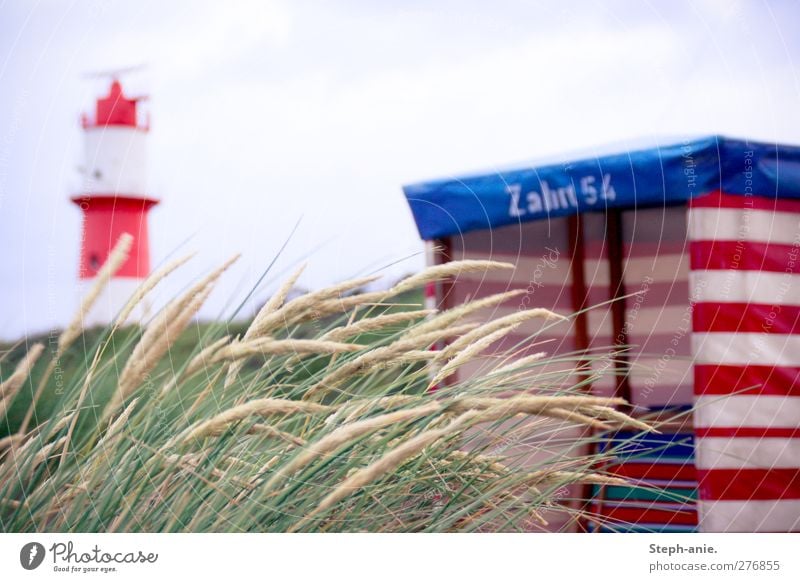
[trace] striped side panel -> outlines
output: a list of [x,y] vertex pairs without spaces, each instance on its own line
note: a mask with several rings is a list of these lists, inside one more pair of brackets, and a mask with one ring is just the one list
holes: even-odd
[[688,227],[691,250],[691,290],[694,303],[692,345],[697,410],[694,414],[701,531],[800,531],[800,205],[793,201],[778,201],[763,197],[727,195],[719,192],[692,201]]
[[686,238],[686,210],[682,205],[677,207],[641,209],[623,212],[624,262],[624,282],[626,294],[636,294],[626,299],[626,343],[631,346],[629,360],[631,367],[629,378],[632,404],[647,408],[688,405],[692,402],[691,343],[692,311],[689,305],[689,250]]
[[[588,348],[593,355],[610,354],[615,348],[613,316],[609,300],[613,295],[611,283],[606,221],[604,214],[585,214],[580,217],[581,223],[584,254],[583,273],[589,310],[587,314],[587,330]],[[613,365],[609,359],[593,362],[593,371],[603,373],[592,385],[592,393],[602,396],[613,396],[616,384]]]
[[[517,268],[513,271],[492,271],[478,275],[471,274],[459,277],[449,285],[444,303],[446,307],[510,290],[523,289],[525,294],[476,314],[472,319],[479,322],[492,320],[524,309],[544,307],[566,315],[573,313],[571,263],[567,219],[555,219],[509,226],[492,230],[473,231],[449,240],[450,259],[488,259],[513,263]],[[558,323],[530,320],[519,327],[515,332],[487,349],[482,357],[461,367],[457,373],[459,381],[483,374],[502,363],[493,355],[499,350],[511,350],[519,357],[543,351],[557,357],[555,362],[548,361],[535,369],[542,385],[551,383],[573,385],[575,378],[566,373],[575,367],[575,331],[572,322]],[[531,424],[525,440],[520,442],[508,438],[513,425],[516,434],[520,434],[520,426],[511,422],[498,426],[480,426],[468,439],[471,446],[491,445],[489,450],[525,466],[537,467],[544,463],[565,462],[581,452],[568,443],[581,435],[581,428],[554,421],[544,423],[540,420]],[[574,511],[579,508],[580,487],[573,486],[560,498],[561,508],[546,513],[549,531],[575,531]],[[538,524],[531,529],[542,529]]]
[[[620,341],[630,346],[626,354],[629,367],[627,377],[632,401],[637,413],[692,404],[690,357],[691,314],[688,308],[689,255],[685,237],[686,221],[684,208],[654,208],[622,212],[622,295],[637,294],[624,300],[625,314],[623,326],[619,333],[613,329],[610,305],[605,310],[608,314],[602,336],[595,335],[592,339],[594,347],[601,342],[608,346]],[[697,482],[693,458],[693,437],[691,433],[675,432],[643,439],[621,431],[601,441],[601,450],[612,450],[617,461],[602,468],[631,481],[631,487],[596,487],[591,507],[597,518],[596,531],[650,531],[667,532],[694,531],[697,520],[696,504]],[[590,294],[596,302],[611,300],[615,290],[611,287],[607,239],[615,234],[608,231],[604,217],[586,217],[590,226],[587,230],[587,272],[597,272]],[[601,263],[598,269],[591,260]]]
[[[544,307],[566,315],[572,313],[570,257],[566,219],[557,219],[546,222],[542,221],[509,226],[492,230],[473,231],[451,239],[452,260],[471,259],[488,259],[513,263],[516,267],[515,271],[496,270],[477,275],[473,274],[460,277],[452,284],[447,302],[450,306],[510,290],[523,289],[525,294],[477,313],[473,320],[486,321],[531,308]],[[459,374],[460,379],[489,370],[496,363],[492,357],[493,351],[511,349],[519,357],[543,351],[551,355],[567,357],[575,351],[574,337],[575,331],[571,323],[555,323],[537,319],[525,322],[515,332],[488,349],[484,360],[477,365],[465,367]]]
[[593,505],[599,531],[627,532],[631,531],[664,532],[689,532],[695,530],[697,522],[696,500],[697,496],[697,478],[694,463],[694,436],[690,433],[648,434],[620,431],[603,440],[602,450],[614,455],[615,462],[604,468],[612,475],[622,477],[631,482],[630,486],[618,486],[595,488],[596,501]]

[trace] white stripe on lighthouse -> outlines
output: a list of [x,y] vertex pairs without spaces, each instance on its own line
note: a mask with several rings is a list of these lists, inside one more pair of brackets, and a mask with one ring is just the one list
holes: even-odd
[[[84,318],[83,327],[104,326],[115,320],[122,308],[141,284],[144,279],[132,278],[112,278],[108,283],[89,312]],[[128,319],[127,323],[143,323],[151,314],[150,303],[148,299],[144,298],[133,311]],[[86,279],[79,282],[79,289],[80,297],[84,297],[95,283],[95,279]]]
[[147,133],[140,129],[124,126],[97,126],[85,128],[85,149],[84,188],[82,193],[90,194],[147,195],[146,139]]

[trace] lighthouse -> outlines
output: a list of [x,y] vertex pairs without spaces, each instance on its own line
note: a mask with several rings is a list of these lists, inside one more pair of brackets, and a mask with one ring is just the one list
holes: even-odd
[[[70,199],[82,210],[83,220],[80,256],[78,273],[80,286],[84,292],[90,286],[114,245],[124,232],[133,236],[133,244],[127,261],[122,265],[84,321],[85,326],[108,324],[112,320],[141,282],[150,272],[148,212],[159,201],[147,193],[147,139],[149,132],[149,120],[143,120],[137,106],[145,97],[130,97],[125,95],[122,85],[116,77],[112,77],[107,95],[97,99],[94,114],[83,114],[81,120],[84,137],[84,159],[81,169],[83,176],[81,191]],[[144,316],[148,305],[142,304],[133,318]]]

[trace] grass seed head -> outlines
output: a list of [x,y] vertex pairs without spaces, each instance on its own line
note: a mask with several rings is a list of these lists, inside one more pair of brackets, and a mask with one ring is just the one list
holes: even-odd
[[416,275],[413,275],[401,281],[392,288],[392,292],[397,294],[423,286],[428,283],[442,280],[450,277],[475,273],[483,273],[489,270],[496,269],[505,269],[512,270],[516,268],[513,264],[496,261],[486,260],[462,260],[460,261],[454,261],[429,267]]
[[58,356],[62,355],[66,350],[79,336],[83,330],[83,323],[99,297],[113,276],[127,260],[134,239],[129,233],[123,233],[110,252],[108,258],[96,274],[91,288],[82,300],[78,310],[73,319],[60,336],[58,342]]

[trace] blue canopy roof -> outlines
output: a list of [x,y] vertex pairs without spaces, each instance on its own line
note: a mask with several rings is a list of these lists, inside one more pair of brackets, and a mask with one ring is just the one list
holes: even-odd
[[534,164],[457,178],[443,179],[405,186],[404,190],[422,238],[427,240],[475,230],[608,208],[628,208],[678,204],[715,190],[733,194],[800,199],[800,147],[752,142],[718,136],[711,136],[628,151],[621,147],[609,155],[580,156],[552,163]]

